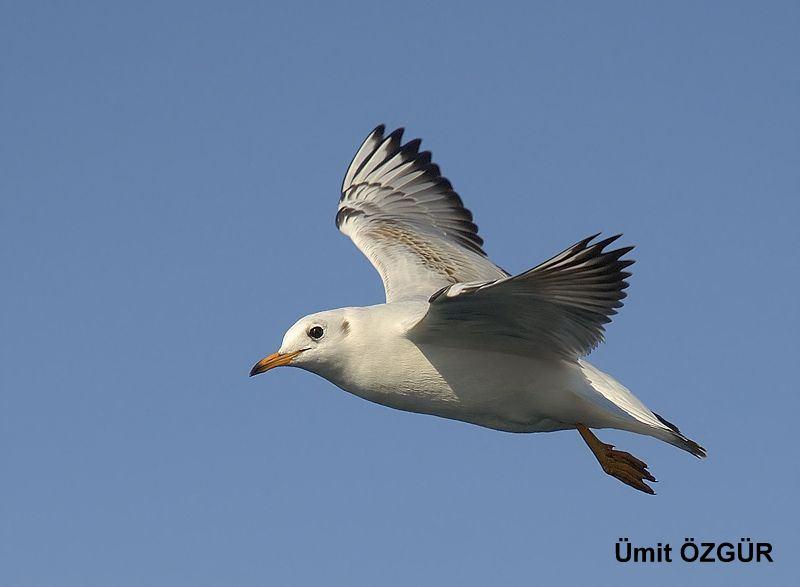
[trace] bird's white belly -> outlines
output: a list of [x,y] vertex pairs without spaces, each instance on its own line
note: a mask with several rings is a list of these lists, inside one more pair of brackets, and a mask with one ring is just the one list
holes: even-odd
[[391,348],[381,347],[365,350],[346,375],[327,376],[338,386],[365,399],[397,409],[460,420],[495,429],[514,432],[550,431],[575,427],[574,423],[584,419],[585,403],[569,389],[582,381],[567,364],[557,360],[539,360],[493,352],[416,345],[408,341],[395,340]]

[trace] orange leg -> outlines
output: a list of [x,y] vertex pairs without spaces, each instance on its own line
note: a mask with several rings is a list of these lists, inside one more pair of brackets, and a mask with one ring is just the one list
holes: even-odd
[[646,464],[630,454],[626,452],[615,450],[613,445],[603,443],[584,425],[578,424],[577,429],[583,439],[592,451],[605,473],[640,491],[653,495],[655,494],[654,490],[646,484],[644,480],[655,482],[656,480],[648,470]]

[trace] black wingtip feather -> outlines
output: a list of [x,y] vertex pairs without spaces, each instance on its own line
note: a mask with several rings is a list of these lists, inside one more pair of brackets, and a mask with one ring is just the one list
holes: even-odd
[[405,154],[410,155],[417,155],[419,158],[419,148],[422,142],[420,138],[416,138],[408,142],[401,147],[401,151]]
[[[619,239],[622,235],[621,233],[609,237],[591,245],[600,249],[601,250],[605,248],[605,247]],[[597,236],[599,235],[594,235]]]
[[384,141],[389,140],[395,140],[398,144],[402,143],[402,137],[405,130],[403,127],[398,128],[388,135]]

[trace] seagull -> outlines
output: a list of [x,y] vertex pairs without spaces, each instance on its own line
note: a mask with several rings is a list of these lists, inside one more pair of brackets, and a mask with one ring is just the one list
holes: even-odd
[[344,177],[335,223],[372,263],[383,281],[386,303],[363,307],[344,307],[303,316],[286,332],[279,350],[255,363],[250,377],[280,366],[298,367],[321,376],[342,389],[364,399],[396,409],[457,420],[500,431],[523,433],[577,430],[605,473],[642,492],[655,494],[647,482],[657,481],[643,461],[600,440],[590,429],[612,428],[655,437],[703,459],[706,449],[685,436],[676,426],[648,408],[626,387],[584,359],[603,339],[605,328],[626,296],[630,246],[608,250],[622,235],[599,239],[600,233],[587,237],[530,270],[513,276],[489,260],[471,213],[418,139],[402,143],[403,128],[386,135],[382,124],[368,135],[356,153]]

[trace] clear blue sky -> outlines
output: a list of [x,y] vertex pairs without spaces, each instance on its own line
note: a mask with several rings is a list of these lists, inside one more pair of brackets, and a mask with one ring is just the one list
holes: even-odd
[[[4,3],[0,23],[0,233],[2,241],[2,391],[0,395],[0,584],[4,586],[547,584],[786,584],[798,575],[798,264],[800,205],[800,5],[795,2],[549,3],[316,3],[20,3]],[[512,435],[371,405],[308,373],[288,368],[249,380],[254,361],[276,349],[286,328],[307,312],[383,301],[382,285],[370,265],[332,223],[342,175],[359,141],[380,121],[420,135],[475,215],[491,257],[511,271],[524,270],[593,231],[620,232],[638,248],[628,302],[592,359],[710,450],[704,462],[651,439],[609,430],[599,435],[647,461],[659,480],[656,497],[642,495],[604,475],[576,433]],[[775,543],[772,566],[702,565],[625,566],[613,561],[613,546],[620,535],[645,546],[659,541],[760,539]]]

